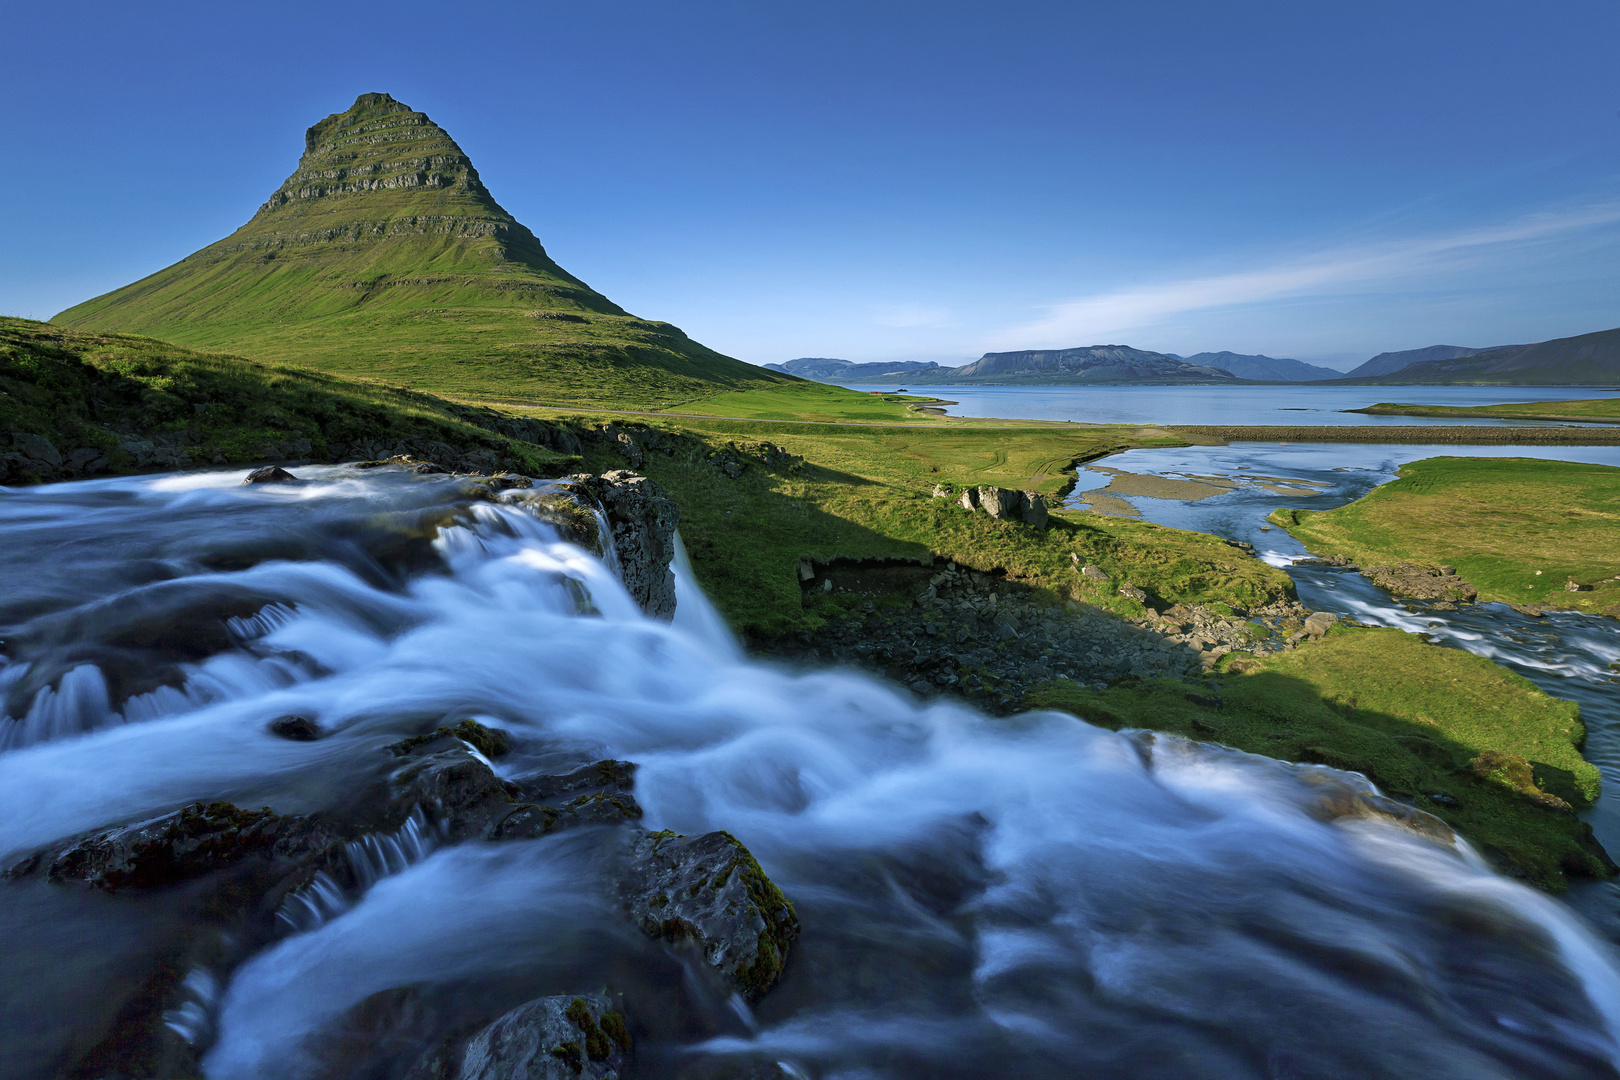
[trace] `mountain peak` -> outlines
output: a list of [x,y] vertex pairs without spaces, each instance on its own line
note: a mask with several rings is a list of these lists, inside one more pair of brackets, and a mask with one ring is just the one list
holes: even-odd
[[711,351],[668,324],[638,320],[553,262],[536,236],[494,200],[463,149],[431,118],[385,93],[373,92],[309,127],[297,168],[235,233],[150,276],[57,315],[62,325],[148,334],[197,348],[230,350],[259,358],[309,364],[326,370],[510,398],[523,392],[545,400],[671,402],[743,386],[780,381],[780,376]]

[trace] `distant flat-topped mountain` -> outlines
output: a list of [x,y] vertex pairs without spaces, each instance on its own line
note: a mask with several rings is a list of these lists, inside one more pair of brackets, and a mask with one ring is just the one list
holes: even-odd
[[440,126],[386,94],[369,93],[308,129],[298,168],[238,231],[162,271],[63,312],[53,321],[74,328],[136,332],[184,344],[406,383],[419,389],[536,401],[670,404],[727,390],[782,383],[784,376],[717,354],[668,324],[638,320],[554,262],[534,234],[495,201],[465,153]]
[[1203,352],[1187,357],[1175,357],[1193,365],[1217,368],[1244,380],[1303,382],[1342,378],[1344,373],[1293,359],[1271,357],[1258,354],[1238,354],[1227,351],[1217,352]]
[[[979,360],[959,368],[942,367],[929,372],[907,374],[908,381],[922,385],[981,384],[996,385],[1042,385],[1135,383],[1150,384],[1227,383],[1237,380],[1232,373],[1215,368],[1192,364],[1165,354],[1115,344],[1056,350],[1032,350],[986,353]],[[875,379],[849,380],[871,382]]]
[[844,359],[806,357],[788,361],[782,364],[767,364],[762,366],[768,369],[820,382],[839,383],[855,380],[890,381],[909,378],[918,373],[942,370],[938,363],[912,361],[855,363]]
[[1355,370],[1343,381],[1364,384],[1403,385],[1620,385],[1620,328],[1526,345],[1503,346],[1469,353],[1425,359],[1385,374],[1368,377],[1356,376],[1380,357]]

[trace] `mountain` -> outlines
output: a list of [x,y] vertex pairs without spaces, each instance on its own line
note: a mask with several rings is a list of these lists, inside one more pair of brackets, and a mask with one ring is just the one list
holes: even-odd
[[1449,345],[1438,345],[1420,349],[1381,353],[1343,375],[1344,378],[1366,378],[1393,374],[1414,363],[1439,360],[1448,360],[1482,351],[1481,350]]
[[709,350],[670,324],[637,319],[554,262],[534,234],[495,201],[465,153],[440,126],[386,94],[369,93],[308,129],[298,168],[235,233],[144,279],[66,310],[52,321],[71,328],[141,333],[197,348],[218,349],[467,396],[550,402],[658,405],[792,380]]
[[841,383],[856,379],[888,381],[911,378],[918,373],[945,371],[936,362],[886,362],[856,363],[846,360],[830,358],[807,358],[793,359],[782,364],[765,364],[766,369],[820,382]]
[[1175,357],[1191,364],[1221,369],[1245,380],[1305,382],[1341,378],[1345,373],[1292,359],[1274,358],[1263,355],[1249,355],[1223,351],[1219,352],[1202,352],[1189,357]]
[[1570,385],[1620,385],[1620,328],[1608,330],[1527,345],[1507,346],[1411,364],[1375,380],[1357,379],[1358,382],[1374,381],[1385,384]]
[[1058,350],[1030,350],[984,354],[979,360],[959,368],[942,368],[922,374],[909,375],[907,380],[919,384],[1059,385],[1093,383],[1141,383],[1154,384],[1223,383],[1236,380],[1231,373],[1212,367],[1193,365],[1168,355],[1117,345],[1102,345]]

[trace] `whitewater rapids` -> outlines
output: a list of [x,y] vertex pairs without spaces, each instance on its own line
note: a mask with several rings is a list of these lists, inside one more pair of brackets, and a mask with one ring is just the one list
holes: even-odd
[[[508,778],[608,758],[632,760],[646,828],[734,833],[794,903],[805,928],[779,985],[755,1008],[713,999],[658,945],[622,924],[583,830],[533,841],[440,845],[419,834],[375,841],[370,890],[291,921],[278,941],[225,970],[194,974],[191,1002],[171,1021],[197,1042],[211,1080],[280,1080],[330,1075],[332,1035],[364,1000],[388,990],[426,987],[493,1015],[537,995],[617,990],[642,1034],[640,1075],[675,1075],[694,1054],[764,1057],[816,1078],[1582,1078],[1620,1075],[1620,970],[1611,949],[1557,902],[1492,873],[1463,845],[1443,845],[1376,818],[1324,819],[1321,788],[1341,775],[1144,733],[1113,733],[1052,712],[996,720],[847,671],[792,672],[747,660],[680,565],[674,623],[645,618],[598,556],[564,542],[513,493],[478,502],[454,478],[311,467],[303,485],[240,487],[241,472],[116,479],[0,492],[0,864],[77,833],[216,799],[293,814],[320,810],[355,784],[381,746],[464,717],[508,732],[513,748],[497,770]],[[54,1076],[179,917],[163,896],[105,896],[34,882],[0,883],[0,1070],[17,1078]],[[289,713],[313,719],[324,735],[311,743],[276,738],[266,725]]]

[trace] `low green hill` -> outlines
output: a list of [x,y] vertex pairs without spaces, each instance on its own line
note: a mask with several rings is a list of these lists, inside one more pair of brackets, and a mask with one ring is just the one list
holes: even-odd
[[286,365],[259,363],[227,355],[200,352],[143,337],[75,331],[30,320],[0,317],[0,484],[11,485],[211,464],[242,465],[289,459],[350,460],[403,452],[436,457],[472,470],[516,469],[536,475],[552,475],[577,458],[579,430],[562,424],[522,420],[408,391]]
[[637,319],[554,263],[533,233],[495,202],[465,154],[440,126],[386,94],[363,94],[348,111],[330,116],[310,128],[297,171],[232,235],[151,276],[62,312],[52,321],[71,328],[136,333],[187,345],[385,380],[428,392],[539,403],[663,407],[727,391],[798,384],[802,381],[724,356],[692,340],[671,324]]

